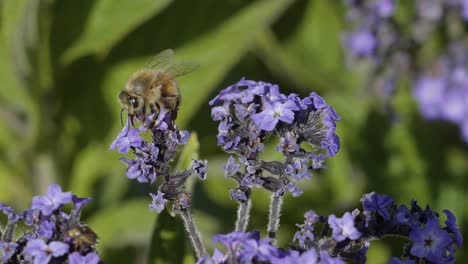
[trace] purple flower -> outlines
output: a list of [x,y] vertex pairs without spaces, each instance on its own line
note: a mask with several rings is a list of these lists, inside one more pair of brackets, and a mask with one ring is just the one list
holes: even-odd
[[54,210],[59,208],[64,204],[72,202],[72,192],[62,192],[60,185],[56,184],[52,184],[48,186],[48,190],[45,196],[37,196],[33,197],[32,202],[32,209],[36,209],[41,211],[43,215],[49,216]]
[[452,89],[445,94],[444,100],[441,105],[442,111],[441,116],[442,118],[453,122],[458,123],[463,121],[468,112],[467,101],[468,103],[468,89],[465,91],[456,89]]
[[389,220],[390,218],[390,214],[387,208],[393,204],[393,200],[387,195],[381,195],[374,192],[371,193],[367,194],[366,194],[361,198],[361,202],[363,206],[364,209],[368,211],[374,211],[376,212],[384,218],[384,220]]
[[356,32],[348,33],[345,37],[345,45],[353,56],[362,57],[367,57],[373,55],[375,51],[377,44],[377,40],[373,34],[366,30],[360,30]]
[[259,237],[259,235],[258,231],[256,232],[250,232],[250,233],[238,231],[236,231],[226,234],[219,234],[215,235],[212,239],[214,243],[220,242],[226,246],[230,252],[235,252],[237,249],[245,240],[257,237]]
[[55,228],[55,222],[44,220],[46,221],[41,222],[39,229],[38,234],[44,238],[49,239],[53,236]]
[[243,202],[247,201],[247,197],[244,191],[243,191],[239,189],[233,189],[229,191],[231,199],[236,201]]
[[452,244],[452,239],[447,232],[441,229],[437,219],[430,219],[424,226],[423,228],[413,228],[409,234],[410,238],[414,243],[410,251],[412,255],[417,257],[424,258],[435,263],[444,263],[444,260],[447,256],[448,247]]
[[285,185],[276,192],[276,195],[282,195],[286,192],[290,192],[293,197],[297,197],[303,194],[303,191],[296,187],[294,183],[293,182],[289,182],[289,183]]
[[396,219],[399,223],[411,225],[411,223],[410,221],[412,220],[413,216],[411,212],[405,205],[402,205],[398,207],[398,211],[396,215]]
[[2,257],[1,259],[2,263],[7,263],[7,259],[8,260],[15,254],[17,247],[18,249],[18,244],[13,242],[6,242],[0,241],[0,255],[2,255]]
[[230,156],[227,162],[224,166],[223,168],[224,168],[225,177],[227,177],[235,175],[236,173],[240,168],[240,164],[238,164],[232,156]]
[[300,148],[298,144],[297,143],[297,138],[292,132],[288,131],[285,134],[280,137],[280,141],[279,145],[276,149],[277,151],[290,152],[295,152],[299,150]]
[[74,206],[74,210],[78,212],[81,211],[82,208],[92,201],[92,198],[81,198],[73,194],[72,199]]
[[294,180],[299,180],[303,178],[308,178],[309,180],[312,176],[312,175],[308,170],[308,164],[307,166],[308,160],[306,159],[297,159],[299,160],[295,160],[292,164],[287,165],[285,169],[285,173],[289,175],[293,176]]
[[294,111],[299,110],[295,103],[291,101],[269,103],[271,102],[263,101],[264,110],[262,112],[252,115],[252,119],[260,129],[267,131],[271,131],[275,128],[277,123],[280,121],[290,124],[294,121]]
[[130,160],[126,158],[119,159],[128,165],[127,173],[126,171],[126,176],[130,179],[136,179],[138,182],[143,183],[148,182],[150,178],[156,178],[151,176],[153,166],[146,163],[142,158],[138,158],[134,160]]
[[454,238],[453,239],[454,241],[460,249],[462,247],[463,239],[462,235],[459,228],[456,223],[456,218],[454,214],[448,210],[446,210],[442,211],[446,214],[447,218],[448,219],[444,222],[447,226],[449,231],[454,234]]
[[395,1],[393,0],[379,0],[375,3],[375,7],[377,12],[379,16],[383,18],[387,18],[393,16],[395,7]]
[[461,2],[461,12],[462,16],[465,21],[468,21],[468,0],[460,0]]
[[328,219],[328,223],[332,229],[333,231],[333,235],[332,233],[333,238],[339,242],[344,240],[347,238],[352,239],[350,240],[355,240],[361,237],[362,234],[354,227],[354,218],[350,213],[346,212],[343,216],[342,218],[337,218],[334,214],[330,215]]
[[416,83],[414,90],[414,96],[418,102],[420,106],[422,114],[427,118],[431,119],[437,117],[440,113],[441,105],[443,101],[443,97],[445,92],[445,85],[443,79],[439,77],[423,76]]
[[192,163],[192,170],[193,170],[195,174],[199,175],[200,179],[204,180],[205,179],[206,179],[207,161],[208,160],[193,160]]
[[99,260],[99,256],[96,253],[92,252],[91,252],[86,255],[82,255],[78,252],[72,252],[68,257],[68,263],[71,264],[98,264],[100,259]]
[[53,241],[48,244],[46,244],[43,240],[39,239],[29,240],[24,249],[22,253],[33,258],[35,264],[48,264],[52,257],[59,257],[64,255],[68,253],[69,247],[68,245],[62,242],[57,241]]
[[152,198],[152,202],[149,206],[150,210],[152,211],[156,211],[159,213],[163,210],[167,201],[168,200],[163,197],[164,195],[164,193],[158,190],[157,194],[150,193],[150,195]]
[[129,120],[127,123],[119,134],[117,138],[114,140],[110,146],[111,151],[118,147],[119,154],[120,153],[127,153],[131,146],[132,147],[139,147],[142,145],[143,141],[139,135],[140,131],[140,130],[135,128],[129,129]]
[[229,110],[227,107],[223,106],[216,106],[211,109],[211,115],[213,120],[216,121],[220,121],[226,118],[230,115]]

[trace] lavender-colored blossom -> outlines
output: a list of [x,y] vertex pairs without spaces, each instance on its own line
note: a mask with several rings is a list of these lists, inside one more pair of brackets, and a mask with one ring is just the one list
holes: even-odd
[[396,215],[396,219],[399,223],[404,224],[409,224],[413,217],[413,215],[409,209],[404,205],[402,205],[398,207],[398,210]]
[[358,31],[346,34],[344,42],[345,47],[349,50],[352,55],[358,57],[368,57],[374,54],[377,45],[377,41],[374,35],[370,32],[363,29]]
[[384,218],[384,220],[389,220],[390,216],[388,209],[393,203],[393,200],[387,195],[383,195],[377,194],[373,192],[373,193],[368,194],[364,195],[361,199],[361,203],[362,203],[364,209],[368,211],[374,211],[376,212]]
[[62,192],[60,185],[56,184],[52,184],[48,186],[48,190],[45,196],[37,196],[33,197],[32,204],[32,209],[36,209],[41,211],[43,215],[49,216],[54,210],[59,208],[65,204],[72,202],[72,196],[71,192]]
[[304,224],[298,225],[297,226],[301,228],[300,231],[296,232],[293,239],[293,242],[298,242],[300,246],[300,247],[304,248],[308,247],[306,245],[307,241],[311,242],[315,240],[314,228],[314,224],[316,223],[318,219],[318,215],[313,211],[309,211],[304,214],[305,219]]
[[387,18],[393,16],[395,8],[395,0],[377,0],[375,4],[375,8],[377,12],[380,17]]
[[224,168],[225,177],[233,176],[240,168],[240,164],[238,164],[232,156],[230,156],[227,162],[224,166],[223,168]]
[[78,212],[81,211],[82,208],[92,201],[92,198],[81,198],[75,195],[72,196],[72,201],[74,205],[74,210]]
[[252,115],[252,119],[257,125],[261,129],[267,131],[272,131],[276,126],[279,121],[282,121],[289,124],[293,122],[294,118],[294,111],[299,110],[295,103],[291,101],[287,101],[283,103],[281,102],[277,102],[271,103],[266,101],[262,104],[264,105],[264,109],[262,112]]
[[69,247],[68,245],[62,242],[57,241],[53,241],[48,244],[46,244],[43,240],[39,239],[35,239],[28,242],[23,250],[23,254],[27,255],[32,257],[34,261],[34,264],[48,264],[52,257],[59,257],[64,255],[68,253]]
[[164,198],[164,193],[158,190],[157,194],[150,193],[150,195],[152,198],[152,202],[149,206],[150,210],[152,211],[156,211],[159,213],[164,209],[166,202],[167,204],[167,199]]
[[2,255],[1,262],[3,263],[7,263],[7,259],[8,261],[15,253],[18,247],[18,244],[13,242],[6,242],[0,241],[0,255]]
[[151,177],[151,176],[154,172],[152,171],[153,167],[152,165],[146,163],[144,159],[138,158],[134,160],[130,160],[126,158],[121,158],[121,162],[122,161],[128,165],[128,170],[127,168],[126,176],[130,179],[136,179],[138,182],[143,183],[150,181],[150,177],[155,179],[155,177]]
[[233,189],[229,191],[231,199],[236,201],[243,202],[247,201],[247,197],[245,192],[239,189]]
[[208,160],[193,160],[192,163],[192,169],[196,175],[197,174],[202,180],[206,179],[207,161]]
[[117,148],[120,153],[128,153],[130,147],[139,147],[142,145],[143,141],[141,137],[139,136],[140,130],[135,128],[129,129],[130,123],[129,125],[130,121],[129,120],[117,137],[112,143],[110,146],[110,149],[113,150]]
[[284,172],[292,176],[294,180],[299,180],[303,178],[308,178],[309,180],[312,176],[312,175],[308,170],[308,164],[307,166],[308,160],[306,159],[297,159],[299,160],[295,160],[292,164],[287,165]]
[[40,224],[38,234],[44,238],[46,239],[50,239],[53,236],[55,228],[55,222],[45,220]]
[[357,230],[354,225],[354,218],[350,213],[346,212],[343,216],[342,218],[338,218],[334,215],[333,214],[329,216],[328,220],[328,224],[329,224],[333,231],[333,238],[337,240],[338,241],[342,241],[348,238],[352,240],[355,240],[361,237],[362,233]]
[[411,254],[418,257],[426,259],[435,263],[443,263],[447,257],[446,255],[448,248],[452,243],[452,239],[446,231],[441,229],[437,219],[430,219],[424,226],[423,228],[413,228],[410,233],[409,236],[414,243],[411,249]]
[[72,252],[68,257],[68,263],[71,264],[98,264],[100,259],[99,260],[99,256],[96,253],[92,252],[89,253],[85,255],[82,255],[78,252]]
[[297,197],[303,194],[303,191],[296,187],[295,183],[291,182],[285,185],[276,192],[276,195],[280,195],[281,196],[286,192],[290,192],[293,197]]
[[463,238],[459,228],[456,223],[456,218],[454,214],[448,210],[443,210],[444,214],[446,214],[447,218],[447,219],[445,222],[448,228],[448,230],[454,234],[454,238],[453,239],[459,248],[461,248],[463,243]]

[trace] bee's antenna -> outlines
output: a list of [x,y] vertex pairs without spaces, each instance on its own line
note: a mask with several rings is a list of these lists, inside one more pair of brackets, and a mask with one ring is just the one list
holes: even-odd
[[122,128],[124,126],[123,121],[122,114],[124,110],[124,108],[122,108],[120,114],[120,119]]

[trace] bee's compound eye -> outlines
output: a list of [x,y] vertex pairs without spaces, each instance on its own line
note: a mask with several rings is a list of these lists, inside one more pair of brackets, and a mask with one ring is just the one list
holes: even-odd
[[139,104],[137,99],[134,97],[129,97],[129,101],[132,105],[134,108],[138,108]]

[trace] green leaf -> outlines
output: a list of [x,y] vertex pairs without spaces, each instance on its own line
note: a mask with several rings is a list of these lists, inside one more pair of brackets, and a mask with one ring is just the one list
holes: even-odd
[[335,9],[335,4],[330,1],[309,1],[304,17],[297,29],[295,34],[288,40],[285,46],[287,52],[290,56],[289,61],[296,64],[295,69],[309,85],[317,86],[318,85],[323,87],[312,87],[314,90],[330,86],[335,89],[340,88],[346,83],[343,64],[342,55],[342,50],[340,37],[342,28],[341,25],[341,19]]
[[180,84],[183,102],[182,101],[178,122],[183,128],[206,100],[212,90],[219,84],[226,74],[242,57],[249,48],[254,42],[256,36],[268,28],[282,13],[293,1],[289,0],[279,0],[275,1],[264,0],[257,1],[245,8],[212,31],[191,42],[177,50],[178,57],[195,61],[201,65],[199,69],[185,77],[180,78]]
[[183,224],[179,217],[173,217],[165,210],[163,210],[156,219],[156,223],[153,232],[150,245],[147,264],[172,263],[182,263],[184,258],[186,246],[185,245],[185,232]]
[[163,10],[172,0],[161,0],[157,1],[151,0],[98,0],[92,10],[84,32],[78,41],[63,54],[62,62],[66,64],[84,55],[94,53],[101,53],[106,54],[119,41],[129,33],[151,17]]
[[[78,154],[71,172],[70,188],[75,193],[83,197],[91,197],[92,195],[93,186],[101,177],[110,175],[113,176],[119,172],[123,172],[124,166],[120,167],[120,162],[118,161],[119,155],[115,152],[109,150],[109,147],[101,144],[91,144]],[[126,178],[122,174],[121,177]]]
[[86,220],[88,224],[98,235],[100,239],[98,246],[101,249],[120,247],[130,244],[144,246],[150,238],[150,231],[152,228],[155,213],[151,212],[148,207],[149,199],[135,199],[122,202],[114,206],[109,206],[95,213],[91,218]]

